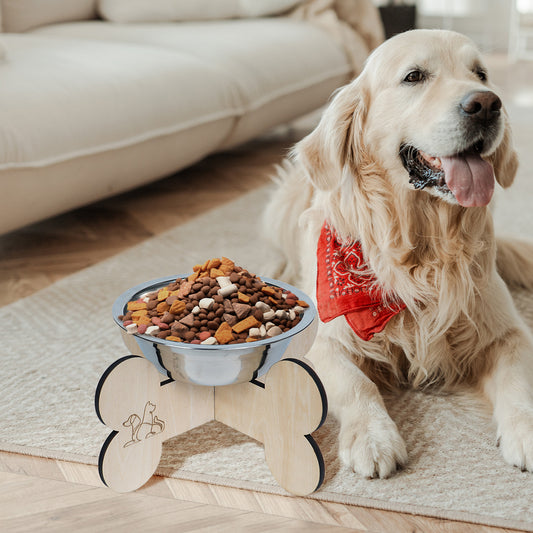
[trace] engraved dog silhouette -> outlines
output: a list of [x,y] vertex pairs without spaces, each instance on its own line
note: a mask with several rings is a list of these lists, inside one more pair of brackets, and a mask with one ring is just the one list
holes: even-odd
[[124,447],[134,444],[162,432],[165,427],[165,423],[153,414],[157,406],[149,401],[145,405],[142,420],[137,414],[133,413],[123,422],[123,426],[127,427],[131,427],[132,432],[132,436],[131,440],[125,443]]

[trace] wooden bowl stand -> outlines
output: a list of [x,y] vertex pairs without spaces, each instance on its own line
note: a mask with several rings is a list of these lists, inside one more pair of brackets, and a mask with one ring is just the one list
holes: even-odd
[[99,458],[99,470],[102,481],[116,492],[127,492],[135,490],[147,482],[156,470],[161,456],[162,442],[212,420],[217,420],[255,439],[264,445],[266,462],[281,487],[294,495],[307,495],[319,489],[324,477],[324,463],[321,452],[310,434],[323,424],[327,409],[326,395],[319,379],[309,365],[300,359],[287,358],[275,363],[264,377],[264,382],[256,380],[239,384],[213,387],[201,386],[167,379],[162,381],[162,375],[151,362],[137,355],[129,355],[116,361],[102,375],[96,390],[95,405],[100,421],[113,430],[102,446]]

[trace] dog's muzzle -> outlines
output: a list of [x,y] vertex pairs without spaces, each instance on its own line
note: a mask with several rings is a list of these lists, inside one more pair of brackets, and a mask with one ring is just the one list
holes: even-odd
[[[485,206],[490,202],[494,191],[495,183],[494,172],[491,164],[483,158],[482,154],[490,149],[501,128],[500,118],[502,103],[496,94],[489,90],[469,92],[461,101],[458,107],[459,120],[461,133],[457,152],[452,154],[436,155],[429,154],[414,146],[405,143],[400,146],[399,155],[409,175],[409,181],[417,190],[431,189],[448,200],[455,201],[464,207]],[[471,139],[470,143],[465,144],[465,139]]]

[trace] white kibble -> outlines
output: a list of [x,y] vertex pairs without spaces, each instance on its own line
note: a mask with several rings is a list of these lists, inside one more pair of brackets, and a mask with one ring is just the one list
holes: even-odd
[[289,320],[294,321],[296,317],[296,311],[295,313],[294,309],[290,309],[288,314],[289,316]]
[[209,337],[200,343],[200,344],[207,345],[213,345],[217,344],[217,342],[216,338],[211,336],[212,337]]
[[282,320],[287,318],[288,316],[287,312],[284,310],[280,309],[275,312],[275,316]]
[[142,300],[143,302],[147,303],[151,300],[147,297],[143,297]]
[[259,300],[255,305],[255,307],[256,307],[262,311],[265,312],[269,311],[271,309],[269,305],[264,302]]
[[128,325],[127,324],[126,329],[127,333],[132,334],[137,333],[138,328],[137,325],[138,324],[133,323]]
[[192,314],[196,315],[196,314],[200,313],[201,310],[199,306],[197,305],[191,310]]
[[274,310],[269,310],[263,314],[263,319],[268,321],[274,318],[276,314]]
[[250,328],[249,331],[249,336],[252,337],[262,337],[260,328]]
[[263,337],[266,335],[266,328],[264,324],[262,324],[259,329],[260,329],[260,336]]
[[219,295],[225,297],[238,291],[238,286],[232,283],[233,284],[231,284],[219,289],[218,292]]
[[281,334],[282,332],[281,328],[277,326],[273,326],[267,330],[267,336],[272,337]]
[[149,335],[156,335],[160,330],[158,326],[154,325],[153,326],[149,326],[146,330],[146,334]]
[[229,277],[223,276],[216,277],[216,279],[221,289],[232,284]]
[[296,305],[293,309],[296,313],[301,314],[303,313],[305,309],[303,307]]
[[201,299],[198,304],[201,309],[210,310],[211,310],[215,302],[213,298],[206,297]]
[[267,333],[269,329],[275,326],[276,325],[272,322],[268,322],[263,325],[265,326]]

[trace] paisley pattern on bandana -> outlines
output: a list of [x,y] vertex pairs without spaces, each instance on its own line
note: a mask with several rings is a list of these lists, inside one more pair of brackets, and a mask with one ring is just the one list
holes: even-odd
[[385,303],[382,292],[376,284],[376,278],[368,271],[363,255],[360,242],[356,241],[347,245],[340,243],[333,229],[325,222],[322,228],[317,247],[317,300],[319,316],[323,322],[327,322],[343,314],[350,326],[357,335],[364,340],[369,340],[377,333],[383,330],[390,319],[405,308],[405,303]]

